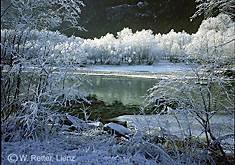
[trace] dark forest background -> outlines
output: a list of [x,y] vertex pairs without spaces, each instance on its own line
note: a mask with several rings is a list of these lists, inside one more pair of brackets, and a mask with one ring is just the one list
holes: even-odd
[[[67,28],[66,23],[63,23],[59,30],[67,35],[72,35],[79,36],[83,38],[90,38],[99,37],[109,32],[114,34],[119,31],[121,31],[125,27],[129,27],[134,31],[144,29],[151,29],[155,33],[168,33],[172,28],[177,32],[184,30],[189,33],[195,33],[197,30],[202,20],[202,16],[190,22],[190,18],[196,10],[194,0],[147,0],[143,1],[137,0],[84,0],[86,7],[82,7],[82,12],[80,20],[80,25],[84,27],[89,32],[83,31],[79,31],[75,29]],[[143,6],[139,7],[137,2],[142,2]]]

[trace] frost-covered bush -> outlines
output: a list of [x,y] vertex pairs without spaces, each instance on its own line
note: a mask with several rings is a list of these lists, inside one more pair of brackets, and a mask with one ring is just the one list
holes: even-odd
[[234,25],[233,21],[227,15],[219,15],[219,16],[205,20],[200,27],[197,33],[191,35],[185,32],[176,32],[173,30],[166,34],[157,34],[154,36],[151,30],[144,30],[133,33],[131,29],[125,27],[122,31],[118,32],[116,37],[112,34],[108,34],[98,39],[97,38],[84,40],[78,48],[78,54],[76,49],[70,51],[75,53],[70,53],[75,55],[73,59],[80,59],[77,61],[87,64],[120,64],[124,63],[133,64],[151,64],[161,59],[167,59],[173,62],[186,61],[210,61],[215,62],[220,60],[223,62],[233,60],[234,41],[233,37]]
[[[22,32],[24,31],[6,30],[1,30],[1,42],[5,42],[10,39],[14,43],[18,50],[16,50],[26,57],[27,58],[31,59],[35,56],[37,56],[40,54],[47,54],[47,60],[51,59],[52,61],[53,59],[55,63],[73,62],[74,63],[78,59],[79,49],[80,44],[83,42],[83,39],[74,36],[70,37],[63,35],[57,31],[53,32],[45,30],[37,31],[39,30],[33,30]],[[2,55],[3,61],[10,57],[10,56],[6,57]],[[34,59],[35,65],[37,62],[37,58]]]
[[49,132],[47,128],[48,124],[55,123],[55,118],[59,117],[62,109],[76,103],[80,104],[87,101],[79,89],[81,83],[79,77],[73,74],[73,66],[69,58],[65,58],[65,53],[59,54],[54,52],[54,47],[68,38],[55,32],[41,31],[25,31],[3,30],[1,32],[1,46],[2,66],[1,71],[2,75],[1,80],[1,113],[3,138],[8,141],[24,138],[41,138]]
[[125,28],[122,31],[117,33],[117,37],[120,42],[120,47],[119,47],[122,51],[122,57],[130,62],[135,64],[139,64],[144,63],[151,64],[155,61],[160,59],[162,55],[162,51],[161,50],[158,46],[158,44],[151,30],[147,30],[137,31],[136,33],[132,33],[131,29]]
[[[158,48],[157,43],[151,30],[147,30],[137,31],[136,33],[132,33],[132,30],[128,28],[124,28],[120,33],[119,31],[116,38],[114,35],[108,33],[108,34],[98,39],[97,38],[84,40],[80,47],[78,58],[87,58],[87,64],[119,64],[123,63],[136,64],[140,64],[145,63],[150,64],[161,57],[162,53],[160,49]],[[81,60],[84,61],[86,60]]]
[[186,51],[189,56],[189,58],[194,59],[199,61],[210,62],[224,63],[228,62],[230,63],[235,60],[234,59],[234,23],[230,17],[226,15],[222,14],[221,14],[216,17],[211,18],[207,18],[209,19],[203,21],[198,30],[197,33],[193,34],[192,37],[192,42],[186,46]]
[[158,45],[164,52],[166,58],[168,58],[172,61],[183,61],[185,60],[201,62],[225,62],[223,63],[234,61],[234,23],[230,17],[223,14],[221,14],[216,17],[207,19],[203,21],[198,30],[197,33],[191,35],[183,31],[178,33],[173,30],[166,34],[159,34],[155,35]]
[[[197,68],[194,68],[195,73],[194,74],[195,78],[193,79],[184,78],[180,79],[166,79],[160,81],[150,89],[147,98],[149,102],[147,108],[154,113],[162,114],[166,113],[175,116],[183,137],[192,140],[194,136],[201,138],[204,136],[205,141],[203,146],[201,146],[205,151],[210,150],[217,156],[225,160],[227,156],[226,151],[230,150],[229,152],[234,152],[234,141],[231,142],[225,141],[234,136],[234,124],[222,126],[215,122],[221,116],[218,117],[221,113],[226,114],[229,120],[234,121],[234,105],[233,101],[235,96],[233,82],[225,80],[216,76],[217,69],[217,65],[201,65]],[[195,131],[193,128],[192,122],[199,125],[200,131]],[[196,149],[201,148],[190,141],[190,147],[196,147]],[[186,120],[182,120],[175,115],[182,115]],[[203,72],[203,70],[209,70],[209,72]],[[229,148],[230,145],[231,151]]]
[[211,0],[209,1],[195,0],[196,4],[196,9],[197,9],[193,16],[191,18],[193,19],[203,14],[204,18],[212,17],[216,13],[221,13],[226,14],[230,16],[234,17],[234,1],[230,0]]
[[[109,33],[99,38],[89,39],[84,39],[77,37],[67,37],[57,32],[52,32],[45,30],[38,31],[34,29],[27,33],[27,39],[24,43],[25,32],[19,42],[19,51],[28,51],[27,55],[31,58],[36,54],[45,53],[52,59],[56,59],[53,63],[67,62],[75,64],[152,64],[162,59],[167,59],[173,62],[189,61],[206,62],[221,62],[225,63],[229,61],[232,62],[234,58],[233,52],[234,48],[234,37],[233,33],[234,29],[234,23],[227,15],[220,15],[219,16],[205,20],[200,27],[197,33],[191,35],[185,32],[176,32],[173,30],[166,34],[156,34],[155,36],[151,30],[144,30],[133,33],[131,29],[125,28],[121,31],[117,33],[117,37]],[[17,32],[13,30],[1,30],[2,36],[1,40],[3,41],[10,37],[14,40],[13,34]],[[48,49],[45,51],[41,45],[46,44]]]
[[176,32],[172,29],[169,33],[165,34],[157,34],[155,37],[158,43],[159,47],[163,50],[164,50],[165,56],[170,59],[170,61],[176,62],[178,61],[182,61],[187,57],[185,49],[187,45],[191,42],[192,38],[192,36],[184,31],[182,32]]
[[70,63],[76,64],[81,62],[86,56],[84,57],[80,50],[80,46],[83,42],[84,40],[78,37],[75,37],[73,36],[69,38],[68,37],[64,40],[63,41],[58,43],[52,47],[53,52],[52,56],[58,56],[57,60],[60,61],[66,60]]
[[3,0],[1,6],[2,11],[1,14],[1,28],[14,29],[22,30],[27,29],[52,29],[56,28],[63,22],[65,22],[74,28],[81,29],[78,22],[79,16],[81,12],[80,6],[81,7],[85,6],[82,0],[77,0],[70,1],[64,0],[26,0],[28,1],[22,0],[9,0],[7,1]]
[[85,54],[87,58],[87,63],[90,64],[97,64],[95,63],[104,64],[117,64],[119,59],[118,58],[118,52],[117,48],[118,42],[116,38],[111,34],[108,33],[108,34],[104,36],[99,39],[96,38],[92,39],[88,39],[86,40],[82,43],[80,48],[81,54]]

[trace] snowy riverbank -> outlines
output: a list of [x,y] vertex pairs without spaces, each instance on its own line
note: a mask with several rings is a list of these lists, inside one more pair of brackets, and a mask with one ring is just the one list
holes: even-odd
[[169,78],[181,78],[186,76],[188,77],[192,77],[193,69],[196,66],[192,65],[188,65],[184,63],[173,63],[166,61],[161,61],[152,65],[94,65],[77,68],[76,71],[77,74],[90,75],[108,75],[119,76],[136,77],[160,79]]
[[166,73],[166,72],[170,73],[175,72],[186,72],[184,73],[190,72],[192,71],[192,67],[191,65],[187,65],[184,63],[173,63],[166,61],[161,61],[152,65],[114,65],[100,65],[96,66],[96,65],[86,67],[88,68],[86,69],[105,71],[125,71],[142,72],[161,73]]

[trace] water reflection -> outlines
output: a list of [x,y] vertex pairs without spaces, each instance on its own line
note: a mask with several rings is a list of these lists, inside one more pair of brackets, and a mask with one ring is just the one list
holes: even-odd
[[96,98],[103,100],[106,104],[110,104],[114,102],[115,101],[119,101],[123,103],[125,105],[143,105],[144,99],[143,95],[147,94],[147,90],[153,86],[158,80],[154,79],[138,78],[126,77],[116,76],[112,76],[88,75],[90,76],[86,76],[86,80],[88,80],[91,84],[84,82],[83,86],[82,86],[81,90],[89,94],[94,94],[98,97]]

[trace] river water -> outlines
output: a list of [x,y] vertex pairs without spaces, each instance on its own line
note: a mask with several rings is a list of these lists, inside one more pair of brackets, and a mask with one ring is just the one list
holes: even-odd
[[127,105],[144,105],[145,95],[147,94],[147,90],[155,85],[159,80],[151,78],[126,77],[122,76],[102,75],[88,75],[84,77],[90,82],[84,82],[83,86],[81,88],[82,91],[87,93],[88,94],[95,95],[98,99],[103,101],[107,104],[111,104],[115,101],[121,102],[122,104]]
[[176,64],[165,61],[162,61],[153,65],[139,65],[135,66],[125,65],[118,66],[108,65],[89,66],[83,69],[78,70],[79,73],[85,75],[84,78],[91,83],[84,82],[81,90],[89,94],[96,95],[97,98],[109,104],[113,103],[114,101],[118,101],[125,105],[144,105],[144,97],[147,93],[147,90],[155,85],[160,79],[165,78],[178,78],[183,76],[181,75],[191,74],[193,66],[187,65],[183,63],[176,63]]
[[[112,72],[112,70],[106,71],[101,70],[99,73],[100,68],[96,68],[97,70],[93,71],[89,71],[89,74],[83,73],[85,75],[84,78],[90,82],[85,81],[81,89],[82,91],[92,95],[96,95],[97,99],[101,100],[110,105],[115,101],[121,102],[124,105],[136,105],[143,106],[147,103],[144,102],[145,98],[144,96],[147,94],[147,90],[155,85],[165,74],[158,76],[157,73],[144,72],[140,72],[130,71],[133,73],[125,73],[121,70]],[[160,127],[174,134],[178,134],[182,133],[175,118],[174,115],[134,115],[123,115],[125,116],[118,115],[120,116],[109,120],[118,121],[126,121],[130,123],[130,125],[135,127],[140,130],[153,130]],[[212,127],[217,130],[216,134],[218,137],[227,133],[233,133],[234,129],[234,116],[223,114],[225,115],[215,115],[211,120]],[[198,135],[203,134],[202,130],[203,130],[196,120],[191,117],[186,120],[184,117],[181,117],[181,123],[184,124],[180,127],[186,131],[191,129],[193,134]],[[171,73],[170,76],[175,76],[177,73]],[[151,75],[147,78],[146,75]],[[181,75],[177,75],[178,77]],[[191,127],[189,128],[189,124]],[[140,76],[143,75],[143,77]]]

